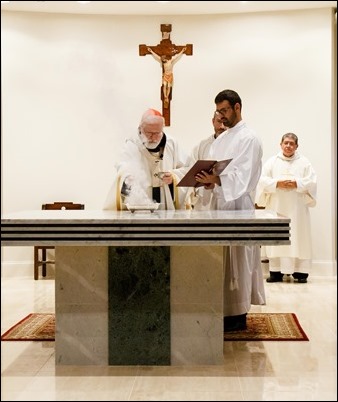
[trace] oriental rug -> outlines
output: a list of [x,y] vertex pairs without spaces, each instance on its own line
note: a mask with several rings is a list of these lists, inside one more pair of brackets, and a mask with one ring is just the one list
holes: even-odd
[[2,341],[55,341],[55,313],[31,313],[16,324],[0,336]]
[[[224,333],[224,341],[309,341],[307,336],[300,325],[296,315],[292,313],[249,313],[247,317],[247,329],[243,331],[236,331]],[[1,336],[1,341],[55,341],[55,317],[54,313],[31,313],[8,330]]]
[[247,330],[228,332],[224,333],[224,341],[309,341],[296,316],[294,313],[249,313],[247,316]]

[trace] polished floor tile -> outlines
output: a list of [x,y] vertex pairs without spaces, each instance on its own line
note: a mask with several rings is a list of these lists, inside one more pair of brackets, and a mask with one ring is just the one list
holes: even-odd
[[[148,366],[55,366],[54,342],[1,342],[1,401],[130,401],[174,401],[178,400],[193,401],[337,401],[337,277],[310,277],[307,284],[299,284],[292,281],[266,284],[267,306],[252,306],[252,312],[292,312],[296,314],[310,341],[224,342],[224,363],[216,366],[187,366],[183,367],[165,366],[158,367]],[[31,312],[54,312],[54,280],[50,279],[14,278],[2,278],[1,319],[1,334]]]

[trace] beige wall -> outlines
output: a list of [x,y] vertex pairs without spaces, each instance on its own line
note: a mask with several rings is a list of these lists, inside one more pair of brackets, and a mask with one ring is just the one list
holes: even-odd
[[[171,41],[178,45],[193,43],[194,56],[183,56],[174,68],[174,86],[171,107],[171,125],[165,131],[176,137],[187,152],[199,141],[211,133],[211,119],[214,109],[214,96],[226,87],[238,91],[243,100],[243,117],[262,139],[264,146],[264,160],[278,151],[281,135],[288,131],[294,131],[300,138],[299,150],[311,160],[318,175],[318,205],[312,210],[314,261],[324,272],[333,272],[335,265],[335,196],[333,184],[336,180],[332,145],[335,131],[335,95],[333,91],[333,17],[331,9],[205,16],[96,16],[36,13],[2,12],[1,32],[2,72],[2,213],[41,208],[41,203],[64,200],[85,203],[87,209],[101,209],[114,174],[114,164],[124,138],[135,133],[142,112],[149,107],[160,108],[161,67],[151,56],[139,57],[138,44],[155,45],[161,41],[160,23],[172,23]],[[30,262],[32,254],[31,248],[14,248],[6,247],[3,259],[4,266]]]

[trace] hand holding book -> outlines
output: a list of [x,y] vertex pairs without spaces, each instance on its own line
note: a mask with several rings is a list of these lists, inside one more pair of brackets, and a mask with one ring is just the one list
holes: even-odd
[[[210,177],[214,176],[214,177],[219,175],[231,161],[232,159],[228,160],[224,160],[220,161],[212,160],[198,160],[191,168],[177,185],[177,186],[188,187],[194,187],[196,188],[202,186],[206,186],[207,182],[204,183],[205,180],[214,180]],[[197,175],[201,176],[205,176],[202,182],[196,180]]]
[[209,172],[203,170],[195,175],[195,180],[198,182],[199,186],[204,186],[204,188],[209,189],[211,189],[210,190],[214,188],[216,184],[220,186],[222,184],[218,175],[215,175],[213,171]]

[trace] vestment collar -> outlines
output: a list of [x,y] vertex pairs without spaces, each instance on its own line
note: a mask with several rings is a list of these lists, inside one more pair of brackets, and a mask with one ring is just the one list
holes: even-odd
[[280,151],[277,155],[277,157],[285,161],[292,161],[297,159],[301,156],[300,155],[296,150],[293,156],[289,157],[283,155],[282,151]]

